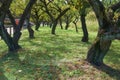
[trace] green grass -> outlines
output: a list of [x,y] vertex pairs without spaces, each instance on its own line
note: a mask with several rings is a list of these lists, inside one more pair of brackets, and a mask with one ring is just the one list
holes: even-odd
[[[28,36],[27,30],[23,30],[22,33],[23,33],[19,43],[22,47],[22,49],[18,51],[19,52],[14,54],[14,56],[11,52],[8,56],[7,51],[7,47],[3,40],[0,40],[0,80],[47,80],[82,80],[80,79],[87,80],[115,80],[116,78],[115,79],[116,76],[111,77],[107,74],[106,73],[95,68],[84,60],[85,59],[86,59],[87,52],[90,46],[94,40],[96,36],[97,32],[97,23],[98,22],[94,21],[87,20],[87,22],[89,33],[90,39],[88,43],[85,43],[81,42],[82,34],[82,33],[79,22],[79,33],[76,33],[74,28],[69,28],[69,30],[68,31],[57,28],[56,33],[58,35],[51,35],[50,33],[51,29],[48,27],[40,27],[40,31],[39,32],[35,31],[35,39],[29,39]],[[115,40],[113,43],[110,50],[104,60],[104,62],[112,67],[112,68],[116,69],[120,69],[120,49],[119,45],[120,45],[119,41]]]

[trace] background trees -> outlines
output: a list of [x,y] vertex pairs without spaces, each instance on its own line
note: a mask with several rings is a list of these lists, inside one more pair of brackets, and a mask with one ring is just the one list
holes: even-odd
[[[18,42],[19,42],[21,35],[22,25],[23,25],[25,20],[27,21],[28,29],[30,35],[28,36],[31,38],[35,37],[34,36],[34,32],[30,26],[29,23],[30,19],[31,20],[36,24],[35,28],[37,31],[42,23],[44,26],[44,23],[50,25],[52,34],[55,34],[56,27],[58,23],[58,21],[61,25],[62,30],[63,28],[62,23],[65,23],[66,25],[65,27],[66,31],[69,27],[69,25],[72,21],[75,24],[76,32],[78,32],[77,23],[77,21],[81,20],[83,33],[82,41],[84,42],[88,42],[88,33],[86,25],[86,20],[85,18],[87,14],[87,8],[91,7],[89,6],[91,5],[95,13],[98,20],[99,25],[99,29],[98,34],[94,43],[88,52],[87,60],[92,63],[97,64],[95,65],[100,65],[103,63],[103,59],[109,49],[110,46],[113,39],[119,39],[119,27],[118,29],[119,23],[119,15],[118,15],[120,3],[119,4],[118,0],[112,1],[114,0],[101,0],[103,1],[97,0],[74,0],[75,1],[71,0],[38,0],[40,1],[34,0],[25,0],[27,1],[22,0],[18,0],[18,2],[13,0],[13,3],[12,0],[6,3],[3,1],[1,1],[1,4],[0,11],[1,9],[0,18],[1,25],[0,30],[1,30],[0,34],[5,42],[7,44],[10,51],[14,51],[20,48],[22,48],[21,47]],[[6,31],[4,26],[4,22],[3,22],[6,15],[7,14],[10,19],[12,24],[13,24],[15,30],[13,36],[10,36],[7,31]],[[19,17],[20,19],[18,24],[16,24],[15,19],[15,17]],[[107,6],[107,5],[112,5],[108,7]],[[117,4],[112,4],[115,3],[118,2]],[[88,3],[89,1],[90,5]],[[116,14],[117,16],[117,17],[115,16]],[[11,8],[10,6],[11,3]]]
[[42,10],[47,13],[51,21],[52,26],[52,30],[51,33],[54,34],[55,34],[56,27],[59,19],[67,12],[70,8],[63,3],[65,1],[52,1],[40,0],[41,4],[42,8],[43,6]]
[[[81,24],[83,32],[83,36],[81,41],[86,42],[88,42],[88,33],[86,23],[86,19],[85,18],[88,12],[87,13],[87,8],[91,7],[90,6],[89,4],[86,0],[82,1],[84,0],[73,0],[75,1],[71,0],[69,1],[67,0],[68,4],[72,7],[73,7],[78,11],[75,11],[79,13],[80,20],[82,24]],[[74,15],[74,17],[75,17],[75,16]]]
[[[88,42],[88,33],[86,23],[86,19],[85,18],[88,13],[87,10],[87,8],[91,7],[90,6],[86,0],[82,1],[83,0],[80,0],[78,4],[76,5],[76,9],[77,8],[79,12],[80,18],[82,25],[83,34],[82,41],[84,42]],[[79,6],[80,6],[80,7],[79,8]]]

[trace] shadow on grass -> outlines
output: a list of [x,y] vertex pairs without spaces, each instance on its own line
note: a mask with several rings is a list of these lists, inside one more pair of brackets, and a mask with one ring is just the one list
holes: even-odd
[[107,65],[103,64],[104,65],[98,66],[92,65],[99,70],[103,71],[104,72],[110,76],[111,77],[117,80],[120,80],[120,70],[114,69],[111,67]]
[[61,73],[61,69],[57,66],[55,65],[42,65],[39,67],[40,69],[41,70],[39,75],[38,76],[38,80],[40,79],[45,80],[60,80],[60,76],[58,75]]
[[[118,66],[120,62],[119,61],[120,56],[119,52],[113,51],[115,50],[110,50],[109,52],[105,57],[105,62],[107,63],[100,65],[102,66],[95,66],[93,63],[93,66],[99,70],[103,71],[104,72],[110,76],[111,77],[115,79],[116,80],[120,80],[120,69],[115,66],[117,65]],[[113,63],[112,64],[111,66],[105,65],[107,64],[111,63],[109,64]]]
[[15,55],[16,56],[15,54],[11,55],[11,53],[8,53],[3,55],[0,57],[0,80],[9,80],[9,78],[8,78],[4,75],[5,71],[4,66],[6,59],[7,61],[9,57],[13,57],[14,55],[15,59],[16,59]]
[[[45,80],[60,80],[59,74],[61,73],[61,69],[55,64],[50,62],[48,63],[37,64],[35,63],[30,62],[29,60],[31,60],[29,56],[27,54],[24,58],[24,59],[21,60],[19,57],[19,54],[15,53],[8,53],[4,55],[0,58],[0,65],[3,66],[3,67],[0,67],[0,80],[8,80],[10,79],[8,78],[12,76],[7,77],[3,74],[6,73],[12,74],[13,77],[16,77],[16,80],[18,79],[18,80],[22,78],[22,80],[24,79],[25,80],[31,80],[29,79],[34,80],[42,80],[40,79]],[[4,67],[5,65],[6,66],[7,65],[11,72],[7,72]],[[22,72],[18,72],[20,68],[21,71],[22,69]],[[27,76],[27,78],[24,78],[24,76]],[[41,59],[40,63],[42,61]],[[50,61],[49,59],[48,61]]]
[[4,74],[4,72],[2,68],[0,68],[0,80],[8,80],[8,79]]

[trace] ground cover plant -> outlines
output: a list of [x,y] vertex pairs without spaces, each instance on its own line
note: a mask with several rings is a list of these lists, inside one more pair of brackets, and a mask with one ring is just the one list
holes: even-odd
[[27,30],[22,30],[23,35],[22,36],[19,43],[22,45],[22,49],[21,49],[16,53],[12,53],[8,54],[6,44],[2,41],[4,40],[0,40],[0,80],[119,80],[120,78],[120,72],[119,74],[120,66],[120,58],[119,60],[120,54],[120,48],[119,46],[120,44],[118,40],[113,41],[112,45],[108,53],[105,57],[104,61],[109,67],[99,67],[93,66],[86,61],[87,52],[89,48],[97,34],[97,24],[96,20],[87,19],[87,22],[89,34],[90,38],[88,43],[81,42],[82,35],[82,31],[80,27],[80,23],[78,23],[79,27],[79,31],[77,34],[75,31],[74,25],[71,24],[71,27],[67,30],[61,30],[58,24],[58,27],[56,31],[56,35],[54,35],[50,34],[50,28],[46,26],[44,27],[40,27],[39,32],[37,30],[35,33],[35,39],[29,39]]

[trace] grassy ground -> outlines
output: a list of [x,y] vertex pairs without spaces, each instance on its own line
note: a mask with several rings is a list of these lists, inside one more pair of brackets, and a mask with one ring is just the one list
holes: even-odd
[[39,32],[35,31],[35,39],[31,39],[31,41],[28,37],[28,34],[26,30],[23,30],[23,34],[19,43],[22,47],[22,49],[18,51],[19,52],[14,54],[10,53],[8,56],[7,51],[7,47],[3,41],[1,39],[0,42],[0,80],[119,80],[120,78],[119,69],[120,71],[120,49],[119,45],[120,45],[119,41],[114,41],[109,52],[108,53],[105,58],[104,61],[109,66],[99,67],[96,68],[85,61],[88,49],[94,40],[95,37],[97,33],[97,25],[96,21],[92,20],[88,20],[87,23],[88,26],[90,39],[88,43],[85,43],[81,42],[82,34],[81,28],[79,28],[79,33],[76,33],[74,28],[70,28],[68,31],[57,28],[57,32],[56,30],[57,35],[51,35],[50,33],[51,29],[47,27],[41,27]]

